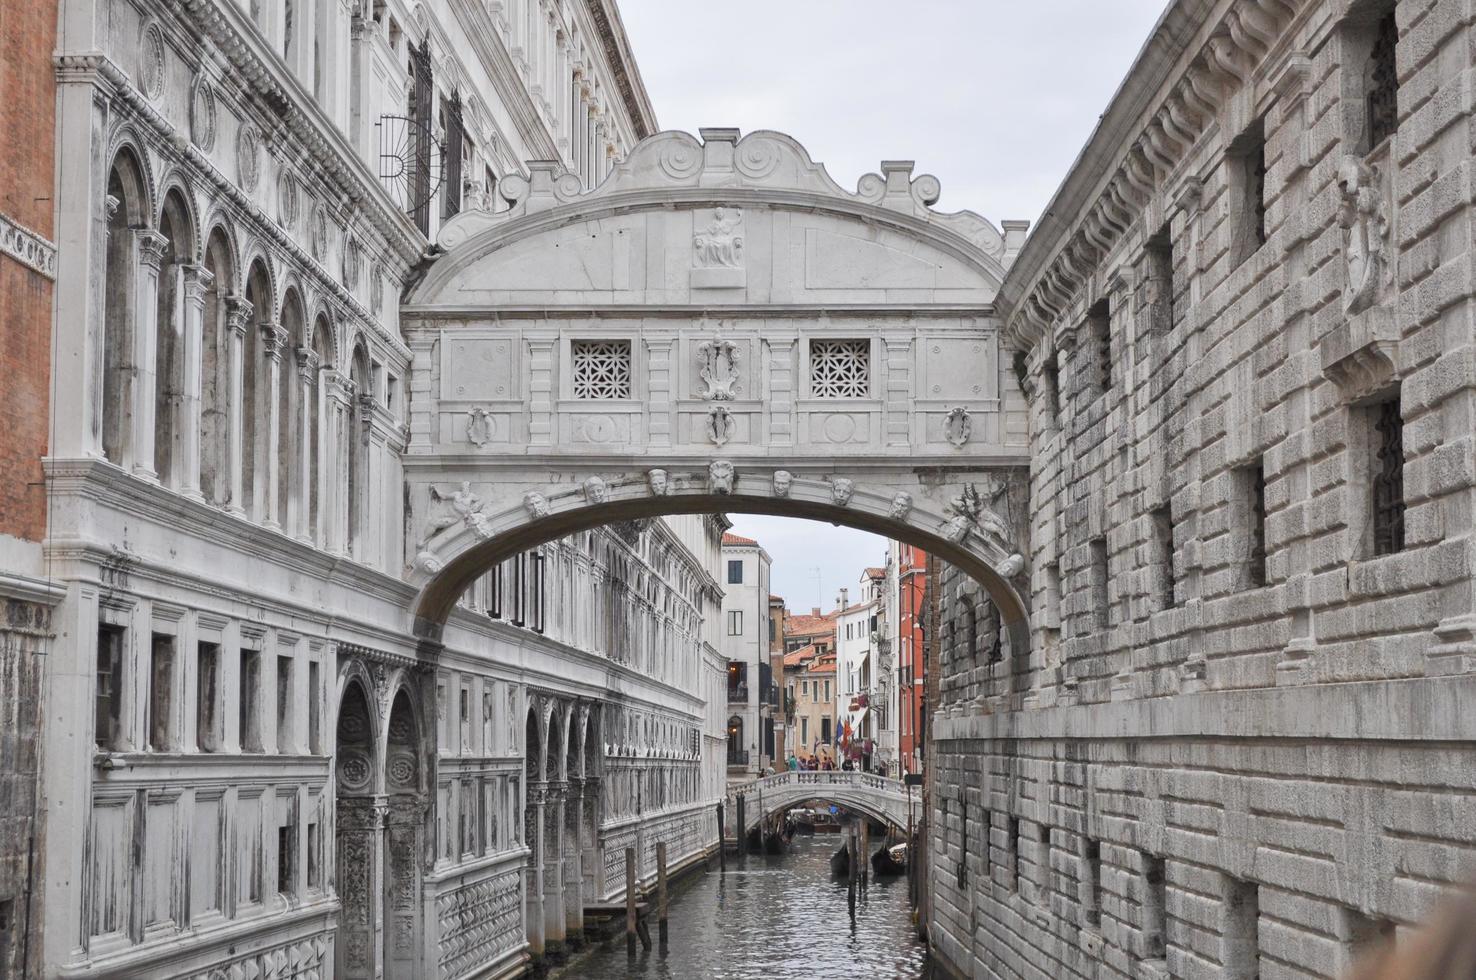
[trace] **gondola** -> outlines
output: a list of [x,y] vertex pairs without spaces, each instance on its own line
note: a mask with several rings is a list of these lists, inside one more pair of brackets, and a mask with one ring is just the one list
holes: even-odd
[[843,877],[849,877],[850,862],[848,846],[844,844],[831,856],[830,863],[832,874]]
[[907,846],[904,842],[896,845],[881,847],[871,858],[873,871],[879,877],[885,877],[901,875],[906,872]]

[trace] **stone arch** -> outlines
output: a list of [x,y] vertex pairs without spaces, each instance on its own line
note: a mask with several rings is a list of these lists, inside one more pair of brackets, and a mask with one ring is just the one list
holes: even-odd
[[172,250],[180,263],[197,263],[202,255],[203,237],[199,234],[203,226],[195,196],[185,175],[177,169],[172,169],[160,180],[160,189],[153,224],[161,229],[170,211],[174,211],[173,219],[176,225],[183,233],[180,237],[171,239]]
[[381,815],[378,803],[380,768],[378,762],[379,724],[370,679],[360,665],[352,665],[340,675],[335,743],[335,886],[342,906],[335,955],[335,975],[354,979],[375,976],[379,890]]
[[106,458],[120,466],[133,464],[134,437],[133,424],[139,385],[136,334],[139,247],[150,243],[149,223],[154,208],[144,155],[127,139],[111,153],[104,206],[105,250],[101,323],[101,336],[97,337],[98,364],[102,381],[95,408],[98,441]]
[[230,501],[229,472],[230,417],[230,308],[232,299],[237,298],[239,269],[236,246],[228,223],[216,220],[208,227],[201,259],[206,278],[201,346],[200,485],[205,501],[223,507]]
[[915,545],[963,570],[977,581],[1000,611],[1013,655],[1029,650],[1028,607],[1009,581],[1012,565],[1024,563],[993,528],[997,518],[985,512],[969,517],[940,511],[906,491],[884,486],[858,488],[848,479],[789,478],[783,496],[775,496],[773,472],[713,464],[705,474],[651,472],[642,477],[609,481],[593,476],[583,484],[526,491],[518,503],[495,510],[466,488],[465,498],[423,543],[409,578],[420,588],[415,607],[415,631],[434,640],[453,605],[477,577],[497,562],[551,540],[608,523],[678,514],[725,512],[798,517],[855,527]]
[[242,349],[241,443],[241,498],[237,502],[246,516],[259,521],[267,513],[266,491],[266,460],[268,440],[268,424],[271,417],[268,372],[263,331],[275,331],[276,294],[270,261],[264,253],[258,253],[251,258],[244,274],[244,292],[246,321]]
[[355,343],[347,366],[355,397],[349,413],[349,430],[347,438],[347,507],[349,552],[356,558],[362,558],[369,493],[367,474],[368,458],[365,444],[368,404],[372,399],[370,364],[367,348],[361,338]]
[[195,219],[187,191],[180,184],[172,184],[160,199],[156,227],[159,237],[153,364],[154,436],[152,469],[166,486],[180,486],[185,475],[180,471],[184,453],[185,412],[189,410],[185,378],[186,338],[185,277],[198,252],[195,243]]
[[303,511],[304,526],[307,536],[321,546],[326,544],[327,537],[324,502],[329,490],[324,486],[325,475],[332,471],[331,461],[326,458],[326,428],[329,412],[323,374],[333,363],[333,326],[327,310],[320,306],[314,319],[309,341],[299,355],[303,397],[305,402],[305,444],[304,449],[306,464]]
[[283,331],[277,420],[278,424],[277,442],[278,456],[277,514],[289,533],[298,534],[302,533],[302,508],[306,487],[301,467],[303,447],[302,443],[307,416],[306,398],[295,367],[299,360],[297,351],[305,347],[309,329],[306,308],[299,286],[290,280],[284,291],[281,308],[280,325]]
[[427,838],[425,822],[430,810],[427,801],[427,749],[422,740],[422,726],[416,693],[401,674],[390,687],[389,711],[384,733],[384,785],[387,807],[384,847],[385,879],[385,916],[384,959],[386,976],[415,976],[420,966],[422,924],[421,878]]

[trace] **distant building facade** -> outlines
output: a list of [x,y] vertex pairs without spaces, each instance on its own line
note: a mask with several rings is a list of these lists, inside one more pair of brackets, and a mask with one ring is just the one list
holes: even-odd
[[728,690],[729,776],[735,780],[751,778],[775,763],[775,716],[782,717],[776,677],[772,673],[770,649],[770,582],[771,558],[757,541],[728,531],[722,538],[722,610],[721,649],[727,661]]

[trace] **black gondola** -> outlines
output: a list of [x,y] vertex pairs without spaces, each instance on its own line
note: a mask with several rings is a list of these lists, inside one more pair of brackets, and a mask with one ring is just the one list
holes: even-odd
[[850,859],[847,845],[843,844],[833,855],[830,860],[831,871],[834,875],[845,877],[849,876]]
[[882,846],[871,858],[873,871],[879,877],[887,877],[900,875],[906,872],[906,844],[899,844],[891,846]]

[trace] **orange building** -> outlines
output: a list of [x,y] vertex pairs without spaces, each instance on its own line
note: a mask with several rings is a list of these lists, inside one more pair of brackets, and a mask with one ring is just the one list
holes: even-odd
[[898,685],[898,722],[899,756],[903,772],[921,772],[926,739],[925,662],[925,629],[928,589],[926,553],[911,545],[892,542],[893,556],[896,568],[898,593],[896,630]]

